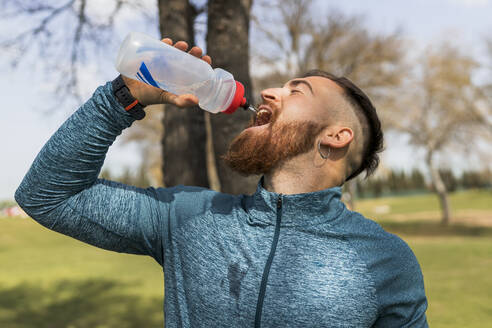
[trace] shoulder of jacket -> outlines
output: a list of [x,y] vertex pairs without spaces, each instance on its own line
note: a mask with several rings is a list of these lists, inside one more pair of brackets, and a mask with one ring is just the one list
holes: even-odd
[[373,264],[382,261],[382,266],[387,268],[400,266],[411,267],[414,269],[420,269],[414,253],[405,241],[398,236],[383,229],[381,225],[374,221],[366,218],[361,213],[350,211],[343,217],[343,228],[345,237],[356,249],[360,256],[368,265],[368,267],[373,267]]

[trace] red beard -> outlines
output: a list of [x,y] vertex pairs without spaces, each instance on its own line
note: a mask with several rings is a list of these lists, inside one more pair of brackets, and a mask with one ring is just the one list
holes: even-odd
[[229,167],[235,171],[243,175],[262,174],[268,173],[281,162],[293,157],[310,151],[315,145],[316,138],[325,126],[311,121],[304,121],[285,123],[280,123],[274,118],[267,129],[260,131],[244,131],[235,138],[231,143],[227,152],[222,158]]

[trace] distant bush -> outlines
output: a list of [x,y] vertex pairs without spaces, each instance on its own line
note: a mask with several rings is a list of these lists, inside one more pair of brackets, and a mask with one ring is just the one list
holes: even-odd
[[120,175],[116,175],[112,173],[109,169],[105,169],[100,173],[99,178],[118,182],[125,184],[143,188],[149,187],[151,185],[148,176],[148,172],[146,172],[144,166],[140,165],[137,169],[131,170],[130,168],[126,168]]
[[4,201],[0,201],[0,211],[6,208],[8,208],[16,205],[16,202],[9,200],[2,200]]
[[[391,194],[404,195],[429,192],[432,191],[432,188],[426,179],[424,174],[418,169],[414,169],[409,173],[402,170],[392,170],[384,174],[369,177],[368,179],[357,179],[356,195],[361,198],[370,197],[379,197]],[[477,189],[492,188],[492,172],[488,169],[481,171],[463,171],[460,176],[456,176],[451,169],[441,169],[439,172],[448,191],[452,192],[461,189]]]

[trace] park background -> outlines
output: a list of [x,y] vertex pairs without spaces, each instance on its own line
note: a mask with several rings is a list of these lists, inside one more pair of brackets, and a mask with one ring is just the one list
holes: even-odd
[[[6,216],[15,215],[13,193],[38,151],[56,129],[97,87],[117,75],[113,62],[122,39],[130,31],[142,31],[154,36],[176,34],[201,46],[214,58],[214,65],[226,68],[247,85],[250,97],[256,98],[261,88],[278,85],[313,65],[349,77],[368,91],[382,117],[386,135],[386,150],[376,174],[367,180],[359,179],[344,189],[347,204],[402,237],[413,249],[422,267],[429,302],[428,319],[431,327],[484,327],[492,324],[492,278],[492,212],[491,133],[492,0],[374,1],[249,1],[202,1],[20,1],[2,0],[0,9],[5,13],[0,34],[3,105],[1,109],[2,168],[0,175],[0,196],[2,213],[0,223],[0,327],[162,327],[163,284],[160,266],[146,258],[102,251],[47,230],[28,219]],[[170,108],[149,110],[148,118],[124,132],[109,153],[101,176],[141,186],[183,183],[203,185],[229,192],[238,192],[230,182],[237,179],[224,170],[215,155],[225,146],[215,139],[228,141],[247,118],[242,114],[224,119],[203,114],[199,109],[191,111],[194,123],[199,116],[200,126],[193,126],[189,119]],[[185,134],[164,139],[164,131],[171,131],[172,126],[187,126],[199,142]],[[233,11],[247,8],[247,20]],[[249,187],[257,182],[252,178],[238,185]],[[223,47],[210,48],[214,40],[221,40]],[[189,18],[184,23],[176,18],[181,13]],[[163,156],[162,143],[172,155]],[[166,27],[162,17],[175,24]],[[198,163],[186,159],[202,157]],[[161,159],[178,158],[175,163]],[[195,173],[183,176],[178,171]],[[187,148],[182,144],[201,145]]]

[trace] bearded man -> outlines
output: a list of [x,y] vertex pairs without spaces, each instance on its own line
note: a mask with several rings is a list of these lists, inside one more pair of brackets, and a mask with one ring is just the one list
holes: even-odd
[[[367,96],[349,80],[318,71],[312,71],[303,77],[294,79],[279,88],[264,90],[257,120],[233,141],[224,159],[234,169],[244,174],[263,174],[254,195],[230,195],[196,187],[149,188],[142,189],[97,178],[109,147],[120,133],[144,114],[137,104],[171,103],[183,107],[195,105],[198,99],[191,95],[174,95],[137,81],[121,77],[97,89],[93,96],[62,125],[43,148],[16,192],[16,200],[29,215],[46,227],[104,249],[152,256],[163,268],[165,283],[165,327],[427,327],[425,312],[427,305],[420,267],[411,250],[401,239],[384,231],[379,225],[346,208],[340,199],[342,184],[365,170],[369,175],[378,165],[378,153],[382,147],[382,132],[376,112]],[[189,53],[210,62],[200,48],[193,47]],[[187,50],[187,43],[179,42],[174,45],[181,50]]]

